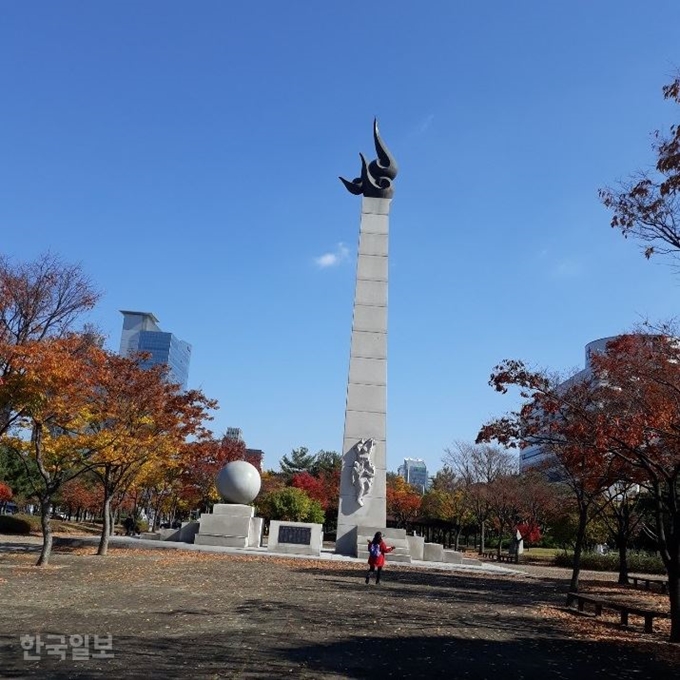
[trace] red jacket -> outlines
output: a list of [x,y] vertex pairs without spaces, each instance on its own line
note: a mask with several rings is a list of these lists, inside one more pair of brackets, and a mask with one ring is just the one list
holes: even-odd
[[395,547],[388,547],[384,541],[385,540],[381,541],[380,546],[380,554],[376,557],[370,556],[370,546],[373,541],[368,540],[369,550],[369,555],[368,564],[377,567],[382,567],[385,562],[385,554],[393,551]]

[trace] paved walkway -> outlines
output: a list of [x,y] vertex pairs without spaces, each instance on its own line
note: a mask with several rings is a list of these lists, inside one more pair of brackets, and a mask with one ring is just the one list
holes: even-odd
[[[346,562],[363,563],[363,559],[339,555],[329,548],[323,548],[320,556],[294,555],[277,552],[269,552],[266,547],[244,549],[199,545],[176,542],[145,539],[133,537],[113,536],[110,540],[110,545],[118,547],[179,550],[240,555],[246,554],[267,557],[281,557],[293,559],[310,559],[337,562]],[[571,569],[537,564],[514,564],[510,566],[484,561],[479,565],[464,565],[414,560],[410,563],[402,566],[444,571],[473,572],[522,575],[532,578],[567,579],[571,578]],[[0,552],[12,552],[23,551],[38,552],[42,543],[41,536],[14,536],[0,534]],[[55,545],[96,546],[99,542],[99,537],[90,535],[75,536],[71,534],[55,534]],[[580,574],[582,579],[613,581],[618,580],[618,573],[612,572],[582,570]],[[645,576],[645,574],[630,573],[630,576]]]
[[[175,541],[165,541],[132,537],[112,536],[109,545],[115,547],[176,550],[241,555],[257,555],[265,557],[281,557],[289,559],[305,559],[322,560],[334,562],[345,562],[364,563],[364,559],[336,554],[333,550],[326,548],[322,549],[320,556],[298,555],[280,552],[270,551],[265,547],[245,549],[183,543]],[[524,571],[495,564],[484,562],[479,565],[468,565],[414,560],[410,563],[402,566],[449,571],[496,573],[526,575]],[[55,535],[55,546],[68,545],[81,547],[98,545],[100,537],[92,536]],[[0,551],[7,539],[11,539],[12,543],[16,542],[14,537],[0,537]],[[26,542],[35,543],[38,547],[41,542],[41,537],[23,537],[34,540]]]

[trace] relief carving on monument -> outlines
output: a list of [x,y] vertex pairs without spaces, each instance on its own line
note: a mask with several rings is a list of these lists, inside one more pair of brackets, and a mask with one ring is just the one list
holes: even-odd
[[363,438],[354,446],[355,458],[352,469],[352,480],[355,490],[357,503],[363,507],[363,498],[369,494],[372,488],[375,477],[375,467],[371,459],[375,446],[375,442],[372,438],[366,439]]

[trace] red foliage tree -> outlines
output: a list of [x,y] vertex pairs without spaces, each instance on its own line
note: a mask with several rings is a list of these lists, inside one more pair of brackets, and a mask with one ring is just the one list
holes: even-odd
[[181,478],[182,484],[181,493],[184,499],[196,506],[201,506],[204,510],[211,504],[219,500],[215,486],[215,480],[218,473],[227,463],[238,460],[246,460],[246,447],[242,441],[229,438],[222,438],[191,442],[187,444],[184,452]]
[[605,353],[592,357],[593,369],[600,382],[600,404],[606,404],[606,409],[598,409],[597,417],[609,452],[635,473],[634,477],[652,498],[655,515],[657,545],[668,574],[671,621],[671,641],[680,643],[680,342],[671,328],[661,335],[623,335],[609,343]]
[[[677,258],[680,254],[680,124],[671,125],[669,135],[656,131],[654,149],[657,158],[654,172],[639,172],[632,180],[621,182],[618,189],[607,188],[600,190],[600,197],[605,206],[613,212],[611,226],[620,230],[625,237],[632,235],[644,245],[644,255],[649,259],[653,254],[668,255]],[[664,99],[680,104],[680,75],[676,75],[673,81],[663,88]]]
[[4,503],[11,500],[13,496],[12,489],[6,484],[0,481],[0,503]]
[[291,482],[291,486],[304,490],[310,498],[319,502],[326,511],[327,500],[325,493],[325,488],[322,480],[305,471],[293,475]]
[[393,518],[399,527],[405,527],[419,515],[421,506],[422,496],[400,476],[395,475],[388,479],[386,490],[386,505],[387,515]]
[[75,478],[65,483],[62,488],[60,494],[62,503],[68,507],[71,513],[81,510],[95,514],[101,509],[103,498],[103,494],[100,488],[96,488],[94,484],[88,482],[81,478]]
[[503,445],[524,448],[539,445],[549,457],[549,463],[563,482],[568,485],[578,506],[579,518],[574,553],[574,566],[569,590],[578,590],[581,555],[585,541],[587,525],[602,507],[604,491],[613,485],[623,474],[622,465],[608,454],[608,443],[600,416],[606,418],[606,408],[600,408],[600,382],[593,376],[582,376],[561,382],[544,372],[530,370],[519,360],[507,360],[496,367],[489,382],[498,391],[504,393],[511,387],[519,388],[520,396],[526,400],[518,412],[514,412],[484,425],[478,435],[477,442],[496,440]]

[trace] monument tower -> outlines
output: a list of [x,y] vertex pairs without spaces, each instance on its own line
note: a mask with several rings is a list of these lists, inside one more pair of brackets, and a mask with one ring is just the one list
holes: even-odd
[[369,163],[361,153],[361,175],[352,181],[340,178],[350,193],[362,196],[361,215],[352,326],[349,373],[348,377],[342,453],[343,453],[336,545],[336,552],[347,555],[357,555],[357,527],[384,528],[386,523],[386,402],[387,346],[388,256],[389,211],[393,193],[393,181],[397,174],[397,164],[380,137],[376,119],[373,130],[377,158]]

